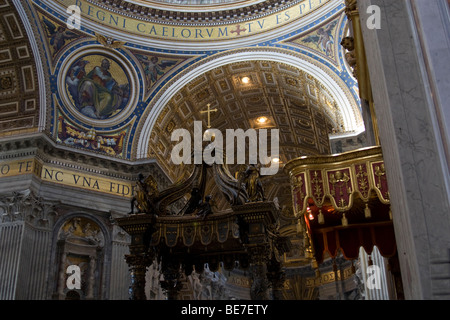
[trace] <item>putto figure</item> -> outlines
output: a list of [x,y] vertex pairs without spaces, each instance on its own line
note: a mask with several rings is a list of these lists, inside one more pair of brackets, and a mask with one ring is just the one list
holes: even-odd
[[64,27],[56,25],[44,17],[43,18],[43,22],[48,35],[50,38],[50,44],[53,49],[53,56],[56,56],[59,51],[63,48],[68,40],[75,39],[79,37],[77,34],[68,30]]

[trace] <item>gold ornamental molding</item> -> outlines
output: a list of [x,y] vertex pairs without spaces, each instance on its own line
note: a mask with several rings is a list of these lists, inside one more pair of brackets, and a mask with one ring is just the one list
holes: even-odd
[[300,1],[293,5],[267,14],[262,14],[252,19],[247,19],[232,24],[228,24],[209,21],[195,25],[174,19],[170,21],[166,21],[162,22],[144,17],[136,13],[129,12],[125,13],[88,0],[57,0],[57,2],[65,8],[74,5],[79,6],[81,13],[81,20],[85,19],[109,28],[112,28],[125,33],[129,33],[141,36],[174,41],[189,41],[199,42],[219,40],[227,40],[260,34],[288,24],[312,13],[332,0],[306,0]]
[[352,277],[354,274],[352,267],[348,267],[348,268],[341,270],[336,271],[338,272],[332,271],[322,274],[320,274],[320,277],[315,277],[307,278],[306,281],[306,287],[315,287],[328,284],[333,283],[337,281],[344,281]]
[[290,177],[294,211],[299,216],[305,214],[313,202],[319,209],[327,207],[331,204],[334,210],[338,212],[348,211],[353,205],[355,197],[359,197],[366,205],[375,193],[382,204],[390,204],[389,194],[381,147],[370,147],[337,155],[309,157],[302,157],[290,161],[285,165],[284,170]]

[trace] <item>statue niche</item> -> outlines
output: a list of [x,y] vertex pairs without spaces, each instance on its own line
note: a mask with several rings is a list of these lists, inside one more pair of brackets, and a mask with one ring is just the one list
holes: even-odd
[[[58,232],[58,250],[56,263],[58,264],[56,281],[57,283],[56,291],[53,296],[54,299],[67,299],[77,294],[81,300],[98,299],[101,297],[101,287],[103,250],[105,245],[105,238],[103,233],[97,223],[85,217],[73,217],[65,222]],[[80,288],[69,288],[66,282],[69,276],[67,272],[69,266],[77,266],[80,271]]]

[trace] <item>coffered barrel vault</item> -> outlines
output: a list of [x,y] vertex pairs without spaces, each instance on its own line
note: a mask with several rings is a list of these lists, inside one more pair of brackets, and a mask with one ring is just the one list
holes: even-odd
[[[314,106],[326,113],[335,123],[334,132],[346,132],[360,133],[365,129],[358,106],[345,82],[327,69],[321,69],[316,62],[307,56],[298,56],[287,51],[275,49],[247,49],[219,54],[208,59],[200,65],[179,74],[167,89],[156,96],[143,125],[141,138],[138,145],[137,156],[145,156],[147,146],[148,136],[157,118],[167,104],[178,92],[182,92],[186,82],[195,77],[201,78],[208,74],[216,74],[209,79],[208,84],[215,84],[216,89],[205,89],[203,101],[196,100],[192,102],[199,108],[206,106],[207,100],[211,103],[214,99],[213,92],[223,99],[217,104],[226,105],[236,98],[252,95],[261,97],[269,95],[282,97],[283,103],[278,102],[277,110],[280,114],[282,109],[287,109],[286,101],[292,100],[297,104],[304,104]],[[255,78],[251,85],[245,86],[236,83],[236,79],[245,76],[247,72],[252,72]],[[254,65],[263,65],[257,74],[251,70]],[[265,100],[269,108],[275,108],[269,98]],[[246,108],[244,104],[237,104],[237,107]],[[220,77],[228,79],[220,82]],[[225,97],[221,95],[225,92],[229,94]],[[290,111],[284,110],[285,115]],[[326,134],[332,133],[330,129]],[[260,108],[261,113],[265,112]]]
[[[168,165],[161,160],[170,158],[172,147],[171,135],[174,129],[185,128],[191,131],[193,136],[194,121],[203,121],[203,126],[207,128],[207,117],[201,114],[208,103],[213,108],[217,108],[218,112],[211,115],[211,125],[225,133],[226,129],[243,129],[276,128],[280,129],[280,144],[282,160],[287,161],[296,157],[300,154],[330,154],[328,134],[333,131],[339,131],[345,127],[343,118],[332,95],[316,78],[305,72],[285,64],[267,61],[242,61],[216,68],[196,78],[179,90],[159,114],[149,139],[148,148],[150,156],[160,158],[163,165]],[[255,121],[263,115],[270,120],[262,126]],[[249,77],[249,83],[244,84],[241,80],[245,76]]]

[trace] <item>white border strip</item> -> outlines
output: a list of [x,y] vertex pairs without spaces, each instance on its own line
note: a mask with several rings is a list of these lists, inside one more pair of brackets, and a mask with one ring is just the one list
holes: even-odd
[[46,112],[47,108],[46,93],[46,87],[45,82],[44,71],[42,63],[41,56],[36,39],[37,38],[34,33],[32,28],[28,17],[22,4],[20,0],[12,0],[12,1],[18,12],[26,31],[31,48],[34,56],[37,74],[38,78],[39,92],[39,114],[38,131],[40,132],[44,130],[46,125]]

